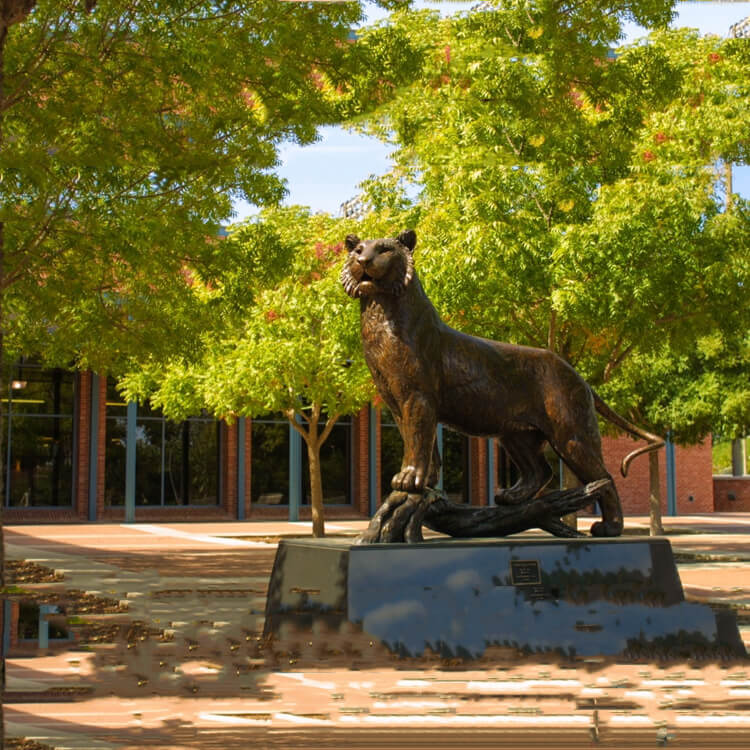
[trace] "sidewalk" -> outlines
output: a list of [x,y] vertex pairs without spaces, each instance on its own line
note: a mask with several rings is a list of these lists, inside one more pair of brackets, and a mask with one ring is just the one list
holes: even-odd
[[[7,558],[31,561],[63,574],[64,581],[21,585],[36,596],[65,597],[70,591],[110,604],[109,612],[65,612],[88,642],[86,648],[38,650],[28,655],[12,651],[7,663],[6,736],[25,736],[57,748],[183,748],[244,747],[252,742],[262,747],[458,747],[468,742],[477,747],[539,747],[553,743],[580,748],[593,743],[650,747],[672,735],[669,744],[690,747],[750,746],[750,662],[666,665],[589,662],[570,665],[540,659],[483,661],[476,664],[385,662],[380,655],[336,652],[336,639],[317,633],[317,641],[292,656],[264,651],[260,642],[267,584],[278,537],[310,535],[310,522],[240,522],[232,523],[109,524],[6,526]],[[750,613],[750,515],[720,514],[663,519],[670,535],[687,598],[704,602],[730,602]],[[353,535],[365,528],[367,521],[337,521],[326,524],[327,534]],[[627,518],[627,528],[648,526],[647,518]],[[749,617],[740,629],[750,647]],[[587,528],[593,519],[581,519],[580,528]]]

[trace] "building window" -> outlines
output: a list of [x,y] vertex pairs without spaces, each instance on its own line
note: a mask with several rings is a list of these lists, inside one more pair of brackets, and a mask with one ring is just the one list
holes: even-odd
[[106,407],[105,475],[105,504],[111,506],[124,505],[126,474],[127,418],[127,405],[117,391],[113,380],[107,378]]
[[289,483],[290,424],[286,418],[274,415],[251,420],[251,503],[261,505],[289,505]]
[[[18,641],[37,641],[40,637],[40,623],[43,617],[61,612],[60,607],[48,604],[43,610],[37,603],[20,601],[17,633]],[[59,621],[47,621],[47,639],[52,640],[71,640],[71,633],[61,625]]]
[[[207,417],[192,417],[182,422],[173,422],[165,418],[161,411],[138,405],[135,425],[136,458],[135,485],[135,506],[183,506],[190,505],[213,506],[220,502],[220,474],[222,438],[220,421]],[[105,497],[107,505],[124,505],[127,437],[127,405],[117,393],[114,382],[108,381],[106,406],[107,410],[106,463]]]
[[7,421],[4,425],[6,429],[3,461],[5,485],[5,505],[9,507],[71,507],[73,499],[75,438],[75,424],[74,419],[76,391],[74,374],[60,369],[44,369],[36,364],[23,361],[12,368],[7,396],[2,399]]
[[444,427],[442,431],[442,449],[441,453],[442,461],[443,490],[451,501],[459,503],[465,503],[469,501],[469,481],[470,473],[469,454],[469,440],[467,436]]
[[[352,417],[342,416],[336,422],[326,440],[320,448],[320,461],[322,480],[323,500],[324,504],[335,505],[352,504]],[[301,455],[302,461],[301,474],[303,490],[302,497],[303,504],[309,505],[311,501],[310,486],[309,464],[306,445],[303,443]],[[323,431],[323,426],[319,426],[319,432]]]
[[[291,485],[296,481],[301,492],[302,504],[310,504],[309,464],[306,445],[300,436],[294,432],[286,418],[274,414],[252,420],[251,477],[251,497],[253,505],[289,505]],[[352,445],[353,435],[351,418],[346,416],[339,419],[320,450],[320,455],[323,484],[323,500],[326,505],[350,504],[352,500]],[[299,451],[294,451],[293,440],[301,443]]]

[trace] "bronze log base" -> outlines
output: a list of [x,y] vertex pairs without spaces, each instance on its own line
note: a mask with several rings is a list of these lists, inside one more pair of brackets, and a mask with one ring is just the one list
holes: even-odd
[[561,516],[571,513],[596,501],[604,488],[612,480],[601,480],[576,488],[551,492],[521,504],[474,507],[452,502],[438,490],[429,487],[422,493],[392,492],[373,517],[367,529],[356,539],[355,544],[400,543],[417,543],[423,541],[422,526],[453,537],[495,537],[504,536],[535,528],[541,529],[557,537],[582,537],[586,535],[572,529],[560,520]]

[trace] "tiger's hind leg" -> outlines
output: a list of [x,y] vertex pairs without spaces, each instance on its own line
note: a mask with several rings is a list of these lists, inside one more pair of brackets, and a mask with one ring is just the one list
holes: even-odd
[[621,536],[624,524],[622,508],[618,494],[611,476],[607,470],[603,460],[597,430],[596,437],[586,441],[575,438],[570,438],[564,441],[551,440],[552,446],[560,457],[583,484],[605,479],[610,481],[599,492],[598,501],[602,511],[602,520],[594,523],[591,528],[592,536],[612,537]]
[[549,483],[553,476],[552,470],[542,451],[547,439],[540,430],[518,430],[511,433],[504,434],[501,439],[502,444],[519,471],[520,476],[517,482],[510,488],[499,490],[495,496],[495,503],[500,505],[518,504],[533,498]]

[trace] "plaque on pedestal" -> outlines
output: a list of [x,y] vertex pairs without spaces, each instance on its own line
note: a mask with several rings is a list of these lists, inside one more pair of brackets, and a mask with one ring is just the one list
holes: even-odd
[[420,656],[427,649],[446,657],[479,658],[489,646],[504,646],[527,652],[555,652],[569,657],[653,653],[682,658],[692,655],[745,655],[733,613],[717,612],[707,605],[686,602],[668,539],[655,538],[581,539],[532,538],[465,540],[440,540],[411,544],[353,545],[350,541],[329,539],[281,540],[269,586],[264,633],[280,640],[302,638],[308,641],[323,633],[359,632],[385,645],[391,652],[404,656]]

